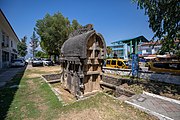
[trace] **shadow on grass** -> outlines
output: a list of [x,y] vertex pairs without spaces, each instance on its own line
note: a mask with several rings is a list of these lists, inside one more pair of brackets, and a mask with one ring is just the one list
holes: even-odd
[[4,120],[6,117],[8,113],[9,107],[10,109],[11,104],[13,101],[15,95],[18,89],[18,87],[20,83],[25,71],[27,66],[23,67],[22,68],[16,75],[15,75],[11,81],[7,82],[7,84],[3,87],[0,88],[0,120]]

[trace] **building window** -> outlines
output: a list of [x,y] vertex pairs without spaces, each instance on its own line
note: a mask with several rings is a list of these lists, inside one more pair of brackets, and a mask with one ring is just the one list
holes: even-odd
[[17,55],[15,55],[15,59],[17,59]]
[[13,41],[11,39],[11,47],[13,47]]
[[2,51],[2,61],[4,62],[9,61],[9,52]]
[[11,61],[14,60],[14,55],[15,54],[11,53]]
[[6,47],[9,47],[9,36],[6,36]]
[[5,32],[2,31],[2,43],[1,43],[3,47],[9,47],[9,36],[6,36]]
[[151,51],[151,49],[147,49],[146,52],[150,53]]
[[118,53],[120,56],[123,56],[123,50],[119,50]]
[[5,46],[5,34],[6,33],[2,32],[2,46]]

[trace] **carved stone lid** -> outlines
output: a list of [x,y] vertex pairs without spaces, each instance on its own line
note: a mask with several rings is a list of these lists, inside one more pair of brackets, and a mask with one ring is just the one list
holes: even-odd
[[86,49],[88,38],[93,35],[96,34],[95,30],[90,30],[92,31],[89,31],[85,33],[72,37],[71,37],[66,41],[64,43],[61,49],[61,53],[63,54],[63,57],[75,57],[86,58]]
[[63,57],[69,59],[66,57],[77,57],[81,59],[85,59],[86,58],[88,40],[93,40],[95,39],[90,39],[90,37],[94,36],[99,37],[102,41],[104,45],[104,52],[106,48],[105,46],[106,46],[103,36],[100,34],[95,32],[97,31],[93,30],[93,25],[91,24],[89,24],[85,26],[76,30],[70,34],[69,39],[65,41],[61,48],[61,53]]

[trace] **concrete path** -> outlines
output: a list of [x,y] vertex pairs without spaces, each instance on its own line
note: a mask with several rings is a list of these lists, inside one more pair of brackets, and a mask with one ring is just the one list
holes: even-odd
[[19,72],[24,70],[24,67],[21,67],[17,68],[10,68],[5,71],[6,72],[1,72],[0,75],[0,87],[2,87],[9,81]]
[[180,101],[164,97],[149,93],[145,92],[144,94],[136,95],[129,99],[130,100],[124,101],[127,103],[146,112],[156,116],[161,120],[180,120]]

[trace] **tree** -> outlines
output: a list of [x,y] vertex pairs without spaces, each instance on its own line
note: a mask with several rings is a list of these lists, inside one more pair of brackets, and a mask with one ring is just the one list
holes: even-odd
[[175,54],[177,55],[178,60],[180,60],[180,50],[177,50]]
[[[162,41],[162,49],[167,49],[164,51],[168,51],[173,49],[170,47],[172,47],[175,41],[176,40],[180,38],[180,13],[180,4],[179,0],[132,0],[138,3],[138,8],[143,9],[145,9],[145,13],[149,18],[149,26],[152,30],[154,32],[154,36],[153,39],[156,38],[157,38]],[[179,50],[179,44],[176,45],[178,46],[175,46],[173,51]]]
[[27,53],[27,44],[26,46],[27,37],[25,35],[22,39],[21,37],[21,41],[17,44],[18,53],[21,57],[25,57]]
[[[161,40],[160,42],[162,45],[161,49],[157,52],[161,55],[164,55],[166,53],[172,53],[176,54],[176,52],[178,49],[178,44],[176,44],[177,42],[175,40],[171,39],[169,40]],[[166,36],[165,39],[167,39]]]
[[59,56],[61,52],[61,47],[66,40],[67,40],[70,33],[74,30],[82,26],[76,21],[78,20],[73,20],[71,25],[69,20],[62,15],[62,14],[58,12],[52,16],[48,14],[46,14],[44,18],[36,22],[36,28],[37,33],[40,37],[41,38],[40,45],[44,52],[45,51],[48,55],[52,55]]
[[72,26],[73,30],[77,30],[77,29],[82,27],[83,26],[79,24],[77,20],[74,19],[72,22]]
[[33,53],[33,59],[35,55],[35,54],[37,50],[36,50],[39,45],[38,42],[39,44],[38,38],[35,33],[35,31],[33,31],[33,34],[31,38],[30,44],[32,55]]
[[69,20],[62,15],[61,13],[58,13],[51,16],[48,14],[41,20],[38,20],[36,24],[36,30],[38,34],[41,38],[40,44],[41,48],[45,51],[50,55],[58,55],[60,54],[60,50],[62,45],[66,39],[67,39],[69,34],[70,24]]
[[48,58],[48,56],[45,52],[39,51],[38,50],[35,54],[35,57],[46,58]]
[[109,59],[109,56],[112,52],[112,48],[108,46],[107,45],[106,51]]

